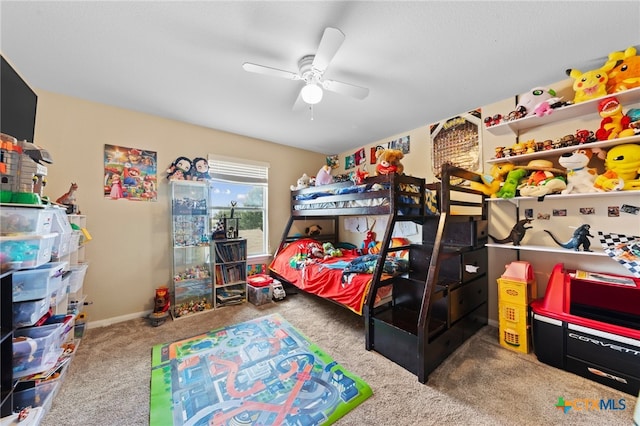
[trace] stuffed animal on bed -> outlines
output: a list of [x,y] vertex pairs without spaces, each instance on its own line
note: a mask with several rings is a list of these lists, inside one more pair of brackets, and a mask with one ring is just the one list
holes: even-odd
[[329,184],[333,183],[333,178],[330,172],[331,170],[330,166],[324,164],[318,172],[315,179],[315,186],[320,186]]
[[315,236],[320,235],[320,234],[322,230],[321,226],[315,224],[305,228],[305,234],[308,236]]
[[307,188],[310,186],[311,180],[309,176],[305,173],[299,178],[298,179],[296,185],[291,185],[290,187],[291,191]]
[[384,149],[376,151],[376,175],[387,175],[392,173],[403,174],[404,167],[400,160],[404,158],[404,155],[401,150],[393,149]]

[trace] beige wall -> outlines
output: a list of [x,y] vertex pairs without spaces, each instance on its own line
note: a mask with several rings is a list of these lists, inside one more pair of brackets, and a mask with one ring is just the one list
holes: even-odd
[[[269,190],[269,237],[271,249],[276,248],[289,215],[289,188],[303,172],[310,172],[299,165],[325,163],[324,155],[263,141],[64,96],[44,91],[38,91],[38,103],[35,143],[50,151],[54,161],[48,168],[48,182],[44,194],[54,200],[67,191],[71,182],[78,183],[77,201],[82,213],[87,216],[87,226],[94,239],[86,246],[86,256],[90,264],[85,279],[84,291],[93,304],[85,309],[91,324],[102,325],[138,316],[152,309],[155,287],[170,285],[171,264],[168,186],[164,171],[179,155],[192,158],[212,153],[261,161],[270,163]],[[157,152],[159,185],[157,202],[112,201],[103,197],[103,153],[105,144],[142,148]]]
[[[624,233],[632,235],[640,235],[640,222],[636,216],[627,214],[619,217],[607,217],[607,206],[625,204],[638,205],[638,194],[631,194],[627,197],[610,198],[604,197],[571,199],[569,203],[561,198],[549,199],[542,203],[533,200],[520,202],[523,216],[525,208],[531,208],[536,212],[550,212],[554,209],[568,209],[568,217],[554,217],[550,220],[534,220],[533,229],[527,233],[525,242],[534,245],[554,246],[543,229],[549,229],[563,241],[569,240],[575,228],[584,223],[590,224],[594,235],[598,231]],[[552,268],[561,261],[569,269],[582,269],[628,275],[628,271],[621,265],[607,257],[577,254],[568,249],[566,254],[520,251],[520,260],[529,261],[534,269],[539,297],[543,297]],[[435,181],[431,163],[432,142],[429,131],[429,123],[422,127],[391,136],[364,147],[369,160],[370,147],[410,135],[410,151],[402,160],[406,174],[423,177],[429,182]],[[574,134],[578,128],[596,131],[599,127],[601,118],[595,109],[593,113],[574,120],[566,120],[521,132],[520,141],[554,139],[569,134]],[[507,264],[518,259],[518,251],[489,247],[489,318],[496,322],[498,318],[497,287],[496,279],[503,273]],[[506,236],[517,220],[515,216],[515,205],[507,201],[498,203],[491,202],[489,210],[490,233],[500,238]],[[494,158],[496,146],[511,146],[517,142],[514,134],[497,136],[486,130],[483,123],[481,136],[482,158],[486,160]],[[482,118],[498,113],[505,115],[515,109],[515,94],[511,97],[482,107]],[[549,85],[565,100],[573,100],[572,79],[565,79]],[[360,246],[365,235],[346,232],[343,227],[342,232],[343,239]],[[577,214],[578,207],[593,207],[599,214],[587,216]],[[358,151],[354,149],[339,154],[340,168],[335,172],[344,173],[344,157]],[[604,170],[603,162],[593,159],[589,166],[599,168],[601,174]],[[591,238],[592,248],[600,247],[598,238]],[[624,112],[631,108],[640,108],[640,104],[624,105]],[[376,225],[376,231],[379,237],[384,233],[384,228]],[[367,170],[372,174],[375,170],[375,165],[369,165],[367,160]],[[491,166],[485,164],[484,171]],[[559,167],[555,158],[555,166]]]

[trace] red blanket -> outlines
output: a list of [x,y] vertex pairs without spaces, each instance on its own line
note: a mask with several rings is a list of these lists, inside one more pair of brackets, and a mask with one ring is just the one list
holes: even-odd
[[312,248],[323,245],[319,242],[309,238],[303,238],[291,243],[280,252],[270,265],[270,269],[297,287],[305,291],[333,301],[345,306],[357,314],[362,315],[362,311],[371,282],[372,274],[362,273],[348,275],[349,279],[343,281],[343,268],[352,260],[358,257],[359,253],[355,250],[342,250],[342,256],[320,258],[312,256]]

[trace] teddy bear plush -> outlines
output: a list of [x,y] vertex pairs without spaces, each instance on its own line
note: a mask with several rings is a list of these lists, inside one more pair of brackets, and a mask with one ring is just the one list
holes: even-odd
[[400,160],[404,158],[402,151],[395,149],[384,149],[376,151],[376,175],[387,175],[392,173],[403,174],[404,167]]
[[293,191],[302,189],[310,187],[311,179],[305,172],[300,178],[298,178],[296,185],[291,185],[290,187],[291,191]]

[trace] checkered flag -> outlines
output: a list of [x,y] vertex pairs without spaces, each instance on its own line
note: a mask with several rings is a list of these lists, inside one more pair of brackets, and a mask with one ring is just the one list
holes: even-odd
[[598,232],[601,244],[605,252],[611,257],[627,268],[635,277],[640,278],[640,237],[636,236],[628,236],[621,234],[606,234],[602,232]]

